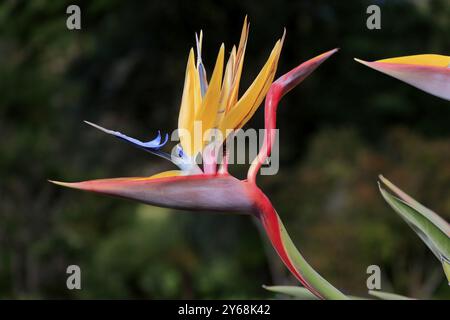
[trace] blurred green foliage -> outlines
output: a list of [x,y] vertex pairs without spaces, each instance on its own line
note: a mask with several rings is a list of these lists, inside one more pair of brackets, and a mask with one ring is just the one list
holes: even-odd
[[[149,175],[171,167],[170,165],[92,130],[81,123],[84,118],[138,137],[153,137],[157,129],[168,131],[175,129],[188,50],[194,43],[194,32],[204,29],[204,60],[209,71],[221,40],[230,49],[238,40],[244,15],[249,14],[251,29],[241,90],[247,87],[266,58],[276,38],[287,28],[287,36],[280,62],[278,74],[319,53],[338,46],[342,49],[283,101],[279,113],[281,168],[279,175],[259,178],[264,190],[268,192],[298,247],[317,269],[336,286],[351,294],[366,294],[366,266],[373,264],[381,265],[384,290],[421,298],[450,298],[450,294],[437,261],[417,237],[384,202],[377,190],[376,177],[380,173],[448,220],[450,216],[450,109],[448,103],[352,62],[353,56],[369,60],[420,53],[449,53],[450,7],[448,0],[400,1],[375,1],[382,9],[382,30],[371,31],[365,28],[366,7],[374,1],[266,1],[232,0],[221,3],[210,1],[78,1],[82,12],[82,31],[68,31],[65,10],[72,1],[3,1],[0,5],[0,234],[0,298],[260,298],[272,296],[261,288],[261,284],[295,284],[249,217],[171,211],[93,195],[64,190],[47,183],[48,178],[71,181],[104,177]],[[82,268],[82,291],[67,291],[65,269],[72,263]],[[250,126],[262,127],[263,111],[259,111]],[[244,168],[236,168],[236,175],[244,176]]]

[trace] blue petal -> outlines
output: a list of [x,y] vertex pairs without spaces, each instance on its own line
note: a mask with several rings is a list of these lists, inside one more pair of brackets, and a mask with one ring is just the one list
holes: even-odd
[[163,140],[159,130],[156,138],[150,141],[146,142],[141,141],[123,134],[117,131],[110,130],[90,122],[84,121],[86,123],[92,126],[97,129],[114,136],[150,153],[151,153],[170,161],[179,167],[182,171],[194,173],[198,174],[202,173],[202,172],[195,163],[183,150],[180,145],[177,145],[177,149],[175,149],[175,154],[169,154],[160,150],[168,141],[168,134],[165,135]]
[[156,138],[147,142],[144,142],[121,133],[121,132],[110,130],[90,122],[84,121],[86,123],[92,126],[97,129],[114,136],[144,150],[162,157],[166,159],[171,160],[170,155],[166,153],[158,150],[161,148],[168,142],[168,134],[166,134],[162,142],[162,136],[159,130]]
[[158,150],[166,144],[168,140],[168,134],[166,134],[163,142],[161,142],[161,134],[159,130],[156,138],[152,140],[147,142],[143,142],[137,139],[130,137],[127,136],[119,132],[114,132],[115,136],[132,144],[147,150]]

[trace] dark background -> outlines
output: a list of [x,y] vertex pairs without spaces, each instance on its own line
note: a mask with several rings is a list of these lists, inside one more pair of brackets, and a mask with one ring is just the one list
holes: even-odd
[[[277,72],[278,76],[305,60],[337,46],[342,49],[282,101],[279,113],[281,168],[278,175],[258,178],[262,187],[272,199],[295,243],[312,265],[333,284],[348,293],[366,295],[367,265],[378,264],[382,271],[382,289],[420,298],[450,298],[450,292],[438,262],[410,228],[383,202],[375,183],[380,172],[407,192],[448,220],[450,216],[450,104],[354,62],[353,57],[369,60],[423,53],[449,54],[450,6],[448,0],[398,1],[265,1],[231,0],[221,3],[209,1],[1,1],[0,11],[0,298],[268,298],[274,295],[262,289],[261,284],[296,284],[249,216],[218,215],[180,212],[60,188],[46,182],[47,178],[69,181],[107,177],[148,175],[171,168],[170,164],[91,129],[81,122],[86,119],[143,139],[151,139],[159,128],[168,133],[176,127],[188,49],[195,45],[194,32],[204,29],[203,58],[210,73],[221,41],[228,51],[238,41],[244,17],[247,13],[251,24],[240,93],[248,87],[286,26],[288,32]],[[66,30],[66,6],[76,3],[82,8],[82,31]],[[82,290],[67,291],[65,269],[72,263],[82,268]],[[366,29],[366,7],[372,3],[381,6],[381,30]],[[260,128],[263,123],[262,107],[248,126]],[[235,168],[237,176],[244,176],[247,168]]]

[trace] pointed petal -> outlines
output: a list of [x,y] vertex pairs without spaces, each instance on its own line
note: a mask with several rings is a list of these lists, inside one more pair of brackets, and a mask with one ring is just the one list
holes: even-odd
[[281,41],[277,41],[265,65],[252,84],[237,103],[225,116],[220,127],[223,133],[228,129],[239,129],[249,120],[261,103],[265,96],[273,80],[281,50]]
[[269,77],[265,84],[263,88],[263,96],[261,100],[262,101],[257,101],[252,107],[248,113],[244,118],[239,124],[237,128],[240,128],[244,126],[253,116],[259,107],[271,86],[275,76],[277,69],[278,62],[282,47],[283,46],[286,33],[285,29],[282,37],[279,42],[278,56],[269,70]]
[[186,69],[186,73],[184,86],[178,121],[178,127],[180,130],[179,134],[180,142],[184,150],[192,150],[191,146],[193,141],[193,124],[195,117],[195,113],[201,99],[200,85],[197,79],[199,79],[197,71],[195,67],[195,62],[193,48],[190,52]]
[[443,99],[450,100],[450,57],[434,55],[420,55],[418,56],[413,56],[388,59],[372,62],[363,61],[355,58],[356,61],[376,70],[391,76],[409,84],[419,89]]
[[184,176],[178,171],[172,171],[149,177],[123,178],[103,179],[72,183],[53,181],[50,182],[66,187],[92,192],[125,198],[156,206],[188,210],[226,211],[231,212],[250,212],[253,204],[250,198],[245,184],[233,177],[228,175],[200,175]]
[[194,137],[200,141],[195,141],[193,148],[188,154],[193,155],[200,153],[202,149],[204,144],[203,140],[204,134],[208,130],[212,128],[214,124],[216,119],[219,106],[219,102],[222,84],[222,80],[224,60],[224,45],[222,44],[219,51],[215,66],[208,89],[203,100],[201,108],[196,115],[196,120],[201,122],[202,126],[202,130],[201,137]]
[[219,126],[219,125],[224,117],[226,112],[232,86],[233,80],[233,74],[235,66],[236,56],[236,48],[233,46],[230,56],[226,65],[225,70],[222,86],[218,112],[215,122],[215,127]]
[[236,56],[233,73],[233,77],[231,89],[228,99],[226,109],[228,111],[237,103],[238,99],[239,86],[242,72],[246,48],[248,40],[249,32],[249,23],[247,23],[247,17],[246,15],[244,22],[241,34],[241,36]]
[[[179,113],[178,124],[178,129],[189,130],[191,124],[194,118],[195,110],[192,93],[193,89],[192,70],[192,66],[194,59],[194,54],[192,48],[190,51],[186,69],[185,79],[180,109]],[[184,147],[189,144],[188,138],[184,136],[180,136],[181,144]]]

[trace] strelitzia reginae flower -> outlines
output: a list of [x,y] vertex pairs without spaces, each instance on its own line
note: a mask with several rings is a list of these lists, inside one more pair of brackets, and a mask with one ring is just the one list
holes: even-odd
[[408,56],[392,58],[369,62],[358,59],[355,60],[371,68],[403,81],[419,89],[443,99],[450,100],[450,56],[439,55],[435,54],[423,54],[419,55]]
[[[189,134],[180,134],[180,144],[172,156],[160,150],[167,141],[167,134],[163,140],[160,132],[154,140],[145,143],[111,130],[92,124],[99,129],[147,151],[173,161],[179,166],[180,170],[167,171],[150,177],[142,177],[103,179],[72,183],[51,181],[66,187],[131,199],[150,205],[180,209],[247,213],[256,216],[262,224],[273,246],[283,262],[295,277],[307,288],[319,298],[345,299],[346,297],[325,280],[307,263],[294,246],[270,200],[256,184],[256,176],[263,163],[270,155],[275,136],[277,107],[281,98],[304,79],[338,49],[331,50],[305,62],[273,82],[284,38],[278,39],[267,61],[253,82],[244,94],[238,99],[238,91],[248,36],[249,26],[245,20],[238,48],[233,47],[228,62],[224,64],[224,44],[220,48],[211,78],[208,83],[201,55],[201,43],[202,33],[197,39],[197,59],[192,49],[189,54],[178,122],[179,129],[182,129]],[[239,129],[252,117],[265,97],[265,134],[262,147],[249,168],[247,179],[240,180],[228,174],[226,157],[220,166],[215,162],[217,155],[209,153],[209,145],[202,142],[194,141],[192,133],[195,122],[200,122],[203,130],[214,128],[228,136],[227,131]],[[200,166],[193,159],[199,155],[213,160]]]

